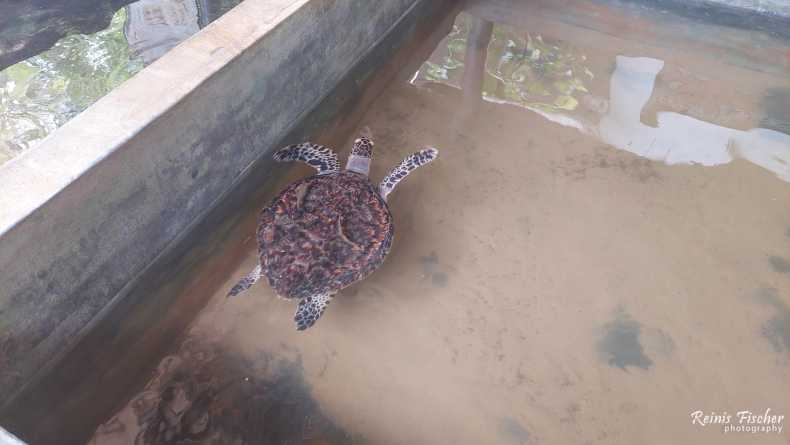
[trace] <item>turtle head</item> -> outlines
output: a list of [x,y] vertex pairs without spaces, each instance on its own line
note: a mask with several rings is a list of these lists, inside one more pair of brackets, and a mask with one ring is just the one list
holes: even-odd
[[352,171],[363,174],[367,176],[369,173],[370,165],[374,144],[368,136],[362,135],[354,141],[351,153],[347,162],[346,169]]
[[369,137],[361,136],[355,140],[353,145],[351,154],[362,157],[372,158],[372,154],[374,145],[373,141]]

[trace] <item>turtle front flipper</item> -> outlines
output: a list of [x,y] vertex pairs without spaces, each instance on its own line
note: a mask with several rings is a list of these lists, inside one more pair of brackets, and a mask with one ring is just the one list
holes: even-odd
[[310,296],[303,298],[299,301],[297,310],[294,317],[297,326],[297,330],[301,331],[313,326],[318,319],[324,312],[327,306],[332,299],[332,295],[328,293]]
[[438,155],[438,150],[434,148],[429,147],[408,156],[385,177],[381,182],[379,186],[379,192],[382,198],[386,200],[388,194],[392,192],[396,185],[409,174],[413,170],[434,160]]
[[319,174],[326,174],[338,172],[340,168],[337,154],[327,147],[307,142],[299,144],[291,145],[277,151],[272,157],[278,162],[301,161],[309,165],[317,170]]

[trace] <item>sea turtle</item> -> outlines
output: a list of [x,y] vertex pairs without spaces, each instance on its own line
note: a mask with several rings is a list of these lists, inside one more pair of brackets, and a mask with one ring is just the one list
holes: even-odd
[[286,147],[274,153],[274,159],[280,162],[301,161],[317,169],[317,174],[292,183],[276,196],[271,204],[262,210],[256,234],[259,248],[259,264],[230,290],[228,296],[234,296],[246,290],[265,274],[273,290],[283,298],[299,300],[294,319],[298,330],[304,330],[312,326],[322,314],[335,293],[353,283],[366,277],[381,265],[389,252],[394,233],[393,218],[386,202],[388,196],[400,181],[416,168],[434,160],[438,154],[437,149],[429,147],[408,156],[385,177],[376,188],[368,177],[374,143],[369,137],[362,136],[355,141],[345,169],[341,171],[337,154],[327,147],[307,142]]

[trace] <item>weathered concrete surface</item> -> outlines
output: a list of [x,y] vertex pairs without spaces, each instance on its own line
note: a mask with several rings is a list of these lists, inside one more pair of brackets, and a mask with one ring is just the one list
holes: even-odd
[[790,16],[790,2],[783,0],[684,0],[688,4],[696,4],[705,7],[713,7],[718,5],[722,5],[728,7],[741,9],[745,11],[750,11],[765,14],[772,14],[786,16]]
[[790,2],[783,0],[594,0],[601,3],[617,4],[624,9],[632,9],[637,6],[672,12],[700,21],[749,30],[757,30],[766,32],[786,38],[790,38]]
[[7,402],[61,358],[68,348],[88,332],[90,324],[122,302],[121,290],[220,201],[255,160],[266,157],[285,134],[335,86],[346,73],[413,5],[415,0],[395,0],[383,3],[348,0],[248,0],[52,134],[37,148],[6,164],[0,171],[0,337],[0,402]]

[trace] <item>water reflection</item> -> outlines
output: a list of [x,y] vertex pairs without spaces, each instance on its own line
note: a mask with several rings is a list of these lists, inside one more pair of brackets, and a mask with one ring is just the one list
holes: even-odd
[[[0,27],[0,82],[0,164],[34,145],[47,135],[159,57],[237,4],[241,0],[140,0],[120,9],[127,1],[68,9],[29,1],[0,19],[16,18],[15,26]],[[93,31],[102,27],[106,28],[92,34],[74,34],[78,32]],[[106,15],[112,18],[105,22]]]
[[604,114],[596,126],[588,127],[589,131],[596,133],[604,142],[647,158],[669,164],[699,164],[709,166],[726,164],[737,158],[745,159],[772,172],[785,181],[790,181],[790,135],[776,131],[760,128],[743,131],[732,129],[674,112],[658,112],[656,127],[643,124],[640,120],[641,113],[652,94],[656,77],[664,66],[663,60],[617,56],[615,70],[611,77],[608,112]]
[[[790,134],[766,128],[754,128],[744,131],[730,128],[676,112],[658,112],[653,126],[642,122],[645,109],[653,94],[657,77],[664,67],[664,61],[653,58],[616,55],[614,71],[610,74],[608,99],[590,93],[586,84],[596,77],[587,64],[587,58],[567,41],[549,40],[471,15],[464,15],[459,21],[443,47],[437,51],[418,73],[413,82],[430,81],[462,87],[468,103],[473,103],[481,97],[488,101],[517,105],[538,113],[550,120],[598,137],[603,142],[651,160],[674,164],[697,164],[712,166],[727,164],[735,159],[744,159],[773,172],[784,181],[790,181]],[[787,131],[790,106],[787,90],[774,88],[766,94],[768,116],[761,121],[772,123],[774,128]],[[582,112],[572,113],[581,102],[593,115]]]
[[457,20],[452,32],[424,65],[416,80],[434,81],[463,88],[476,101],[481,95],[491,101],[499,100],[545,111],[575,110],[578,105],[579,95],[588,91],[586,84],[595,76],[585,64],[586,56],[567,43],[556,39],[545,39],[540,35],[524,32],[507,25],[496,24],[476,16],[462,13]]

